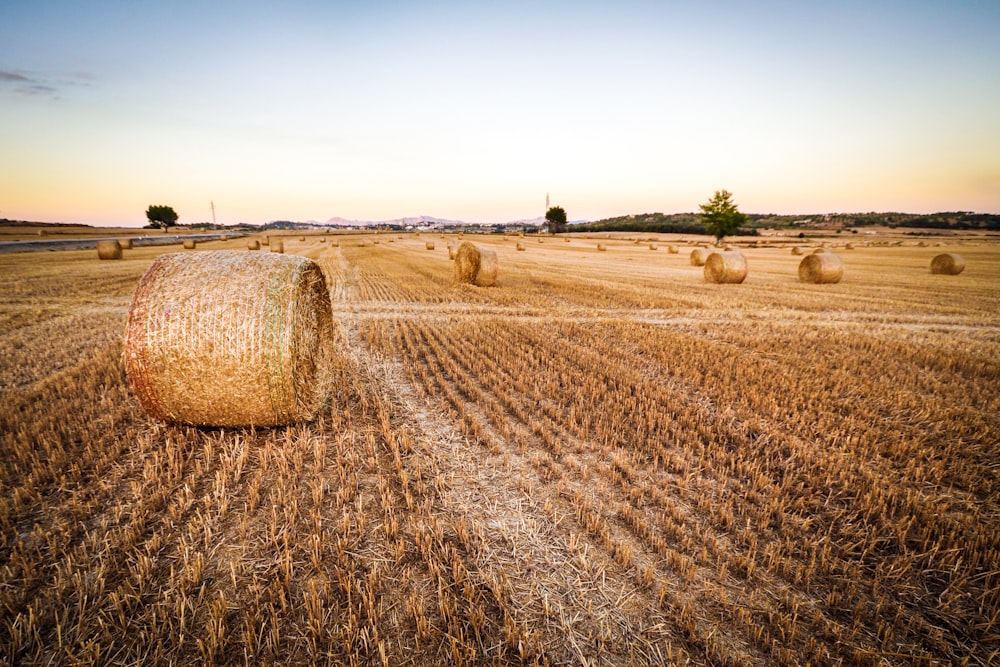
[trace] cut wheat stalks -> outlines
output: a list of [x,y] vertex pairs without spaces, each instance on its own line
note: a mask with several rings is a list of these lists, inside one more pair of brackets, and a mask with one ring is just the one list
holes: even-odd
[[277,239],[270,243],[270,252],[275,253],[284,253],[283,240]]
[[840,257],[828,251],[824,252],[818,251],[804,257],[798,268],[798,275],[801,282],[817,284],[830,284],[839,282],[843,276],[843,263]]
[[122,248],[118,240],[103,240],[97,242],[97,247],[98,258],[101,260],[116,260],[122,258]]
[[705,261],[704,268],[704,277],[706,282],[718,284],[738,284],[743,282],[747,275],[747,266],[745,258],[739,250],[723,251],[712,252]]
[[128,250],[133,249],[133,241],[130,237],[126,239],[119,239],[118,242],[123,250]]
[[248,250],[259,250],[261,246],[260,241],[255,239],[247,241],[247,246]]
[[455,278],[457,282],[471,284],[479,286],[492,286],[496,284],[498,265],[496,253],[493,249],[481,248],[469,242],[463,242],[455,253]]
[[697,247],[690,252],[690,263],[694,266],[704,266],[710,252],[707,248]]
[[930,269],[932,274],[951,275],[957,275],[964,271],[966,264],[965,259],[960,255],[953,253],[943,253],[934,257],[931,262]]
[[331,304],[321,269],[314,261],[299,256],[231,251],[211,251],[195,254],[173,253],[160,256],[140,279],[129,312],[125,334],[125,363],[131,387],[149,416],[158,421],[217,426],[270,426],[311,420],[326,399],[333,338]]
[[196,249],[197,242],[193,239],[184,239],[183,242],[183,248],[187,250]]

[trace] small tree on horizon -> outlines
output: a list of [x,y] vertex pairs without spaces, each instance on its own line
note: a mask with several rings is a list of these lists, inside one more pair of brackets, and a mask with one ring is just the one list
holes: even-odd
[[724,189],[715,192],[713,197],[705,204],[698,205],[702,212],[701,218],[706,228],[716,239],[716,245],[720,245],[723,238],[736,232],[739,227],[747,222],[747,216],[739,211],[736,204],[732,200],[732,194]]
[[178,215],[171,206],[159,205],[150,205],[146,211],[146,216],[149,221],[148,227],[155,229],[160,228],[166,229],[175,225],[178,219]]
[[548,209],[545,216],[546,224],[549,233],[554,234],[565,231],[567,226],[567,216],[565,211],[561,206],[556,206]]

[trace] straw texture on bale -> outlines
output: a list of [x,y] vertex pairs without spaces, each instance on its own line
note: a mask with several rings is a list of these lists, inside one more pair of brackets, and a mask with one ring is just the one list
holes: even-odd
[[498,265],[496,253],[493,249],[481,248],[469,242],[462,242],[455,253],[455,280],[461,283],[467,283],[479,286],[492,286],[496,284]]
[[739,250],[732,251],[717,251],[710,254],[705,261],[704,268],[704,277],[706,282],[721,284],[735,284],[742,283],[747,275],[747,266],[745,258]]
[[690,260],[691,265],[696,266],[704,266],[707,259],[710,253],[706,248],[696,247],[691,251]]
[[283,242],[281,239],[271,242],[270,247],[270,252],[275,253],[284,253]]
[[97,247],[98,258],[101,260],[114,260],[122,258],[122,249],[120,243],[116,240],[102,240],[97,242],[96,249]]
[[196,248],[196,241],[193,239],[185,239],[183,242],[183,248],[188,250]]
[[191,254],[173,253],[160,256],[140,279],[130,308],[125,331],[125,363],[131,387],[148,416],[159,421],[214,426],[271,426],[311,420],[327,397],[333,342],[331,303],[322,272],[316,262],[300,256],[242,252],[233,250]]
[[843,263],[840,257],[830,252],[816,252],[804,257],[798,268],[799,281],[817,284],[830,284],[839,282],[843,276]]
[[434,250],[435,248],[435,243],[432,241],[426,241],[425,244],[425,249],[428,250]]
[[259,250],[261,246],[260,241],[255,239],[253,239],[248,241],[247,246],[249,250]]
[[126,239],[122,239],[118,240],[119,244],[123,250],[133,249],[133,240],[130,238]]
[[960,255],[953,253],[943,253],[934,257],[931,262],[930,269],[932,274],[953,275],[959,275],[965,268],[966,264],[964,258]]

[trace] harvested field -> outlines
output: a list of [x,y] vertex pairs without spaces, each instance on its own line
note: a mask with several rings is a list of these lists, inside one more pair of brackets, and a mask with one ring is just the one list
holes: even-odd
[[[997,664],[1000,647],[1000,245],[860,247],[843,256],[844,279],[820,286],[798,281],[799,260],[785,248],[743,248],[753,271],[741,285],[711,286],[686,254],[657,253],[622,238],[590,243],[546,243],[523,252],[495,237],[466,234],[466,240],[495,251],[504,273],[488,290],[453,282],[453,262],[406,234],[377,246],[358,234],[337,246],[289,240],[284,251],[311,257],[323,268],[332,299],[338,357],[333,394],[314,422],[270,429],[169,426],[149,421],[129,389],[122,360],[122,335],[135,284],[164,248],[137,246],[117,262],[100,262],[92,250],[0,255],[0,344],[9,363],[0,370],[0,651],[10,664],[215,664],[889,665]],[[946,280],[927,271],[935,254],[960,252],[967,268]],[[246,239],[231,239],[228,248],[246,250]]]

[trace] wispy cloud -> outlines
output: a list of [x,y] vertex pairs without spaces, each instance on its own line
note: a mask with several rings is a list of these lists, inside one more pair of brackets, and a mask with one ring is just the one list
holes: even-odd
[[18,95],[48,97],[59,100],[61,91],[68,87],[72,87],[91,84],[92,76],[86,73],[73,73],[59,78],[51,77],[23,71],[0,70],[0,90],[7,89]]

